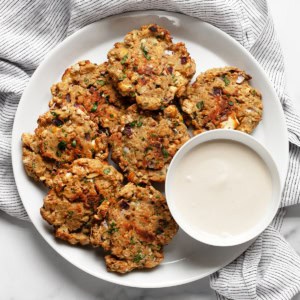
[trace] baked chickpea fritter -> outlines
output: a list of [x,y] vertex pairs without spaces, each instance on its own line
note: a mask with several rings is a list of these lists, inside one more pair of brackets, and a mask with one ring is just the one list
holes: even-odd
[[53,97],[49,104],[50,108],[56,108],[68,105],[74,105],[79,107],[83,106],[86,111],[94,122],[98,124],[102,127],[111,131],[118,125],[118,121],[122,113],[122,109],[124,108],[124,99],[114,88],[107,72],[107,63],[96,65],[87,60],[85,61],[81,61],[67,69],[62,77],[62,81],[53,85],[51,88],[51,92]]
[[108,149],[107,136],[103,133],[99,133],[98,127],[83,110],[72,106],[65,106],[59,109],[53,109],[40,116],[38,120],[38,127],[35,131],[35,133],[39,143],[40,152],[42,156],[48,158],[64,163],[69,163],[78,158],[84,157],[89,158],[95,158],[105,160],[108,156]]
[[109,64],[108,71],[118,90],[124,96],[128,96],[135,100],[142,109],[151,110],[157,110],[164,106],[166,106],[173,100],[175,96],[181,96],[185,90],[187,85],[195,72],[195,63],[191,58],[186,48],[184,43],[173,44],[171,34],[165,29],[155,24],[142,26],[139,30],[134,30],[128,33],[124,38],[124,42],[116,43],[114,48],[108,54]]
[[52,185],[53,178],[60,167],[60,164],[53,160],[42,157],[40,153],[39,148],[38,142],[34,134],[30,134],[24,133],[22,136],[22,154],[23,154],[22,158],[25,170],[28,176],[32,177],[35,181],[44,183],[46,186],[51,187]]
[[100,224],[96,224],[92,227],[91,240],[92,244],[96,246],[101,246],[110,253],[105,258],[108,270],[113,272],[124,273],[130,272],[134,269],[152,268],[158,265],[163,259],[163,246],[169,243],[177,232],[178,227],[171,215],[163,195],[151,186],[143,187],[137,186],[132,183],[129,183],[122,188],[118,194],[117,202],[112,204],[105,217]]
[[190,117],[195,130],[195,134],[208,130],[220,128],[236,129],[248,133],[252,132],[262,118],[262,113],[263,107],[260,92],[249,84],[251,77],[243,71],[235,67],[226,67],[222,68],[211,69],[199,75],[194,83],[188,87],[186,96],[181,102],[182,110]]
[[[43,207],[41,209],[41,215],[48,223],[54,226],[55,232],[55,236],[59,238],[67,241],[71,244],[80,244],[85,245],[90,243],[90,228],[92,224],[94,214],[98,212],[100,204],[108,210],[110,204],[115,202],[117,191],[122,187],[123,176],[111,166],[104,162],[94,159],[78,159],[73,162],[69,169],[61,170],[53,180],[53,187],[45,198]],[[102,213],[105,211],[102,209]]]
[[136,105],[133,105],[127,109],[125,114],[121,119],[121,126],[119,131],[113,134],[110,138],[110,143],[112,147],[112,158],[126,174],[129,181],[137,183],[142,182],[146,183],[150,181],[159,182],[163,182],[165,179],[167,168],[172,158],[180,147],[189,139],[189,135],[183,119],[176,106],[172,105],[168,106],[163,112],[155,113],[146,112],[138,109]]
[[54,231],[56,237],[66,241],[73,245],[77,244],[86,245],[90,243],[90,237],[89,239],[90,229],[90,222],[94,212],[93,208],[85,205],[84,203],[79,201],[71,202],[63,198],[58,196],[53,190],[50,190],[47,195],[44,199],[44,204],[41,210],[41,215],[49,224],[54,226]]

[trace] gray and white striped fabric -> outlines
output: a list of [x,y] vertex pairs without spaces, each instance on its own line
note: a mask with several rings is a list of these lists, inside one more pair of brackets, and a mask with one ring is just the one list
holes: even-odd
[[[86,25],[111,15],[134,10],[158,9],[178,12],[201,19],[225,31],[252,53],[266,71],[274,85],[284,109],[288,126],[290,145],[290,164],[281,206],[285,207],[299,202],[300,183],[300,119],[293,109],[292,102],[285,93],[283,60],[278,41],[274,32],[274,26],[265,0],[161,0],[128,0],[54,0],[50,1],[36,0],[2,0],[0,4],[0,34],[1,38],[0,49],[0,208],[10,214],[23,219],[27,218],[16,189],[12,171],[10,150],[11,146],[11,133],[15,112],[22,93],[30,77],[47,52],[66,37]],[[211,277],[211,287],[216,290],[218,299],[290,299],[300,291],[300,258],[279,234],[285,209],[282,208],[272,224],[243,255]]]

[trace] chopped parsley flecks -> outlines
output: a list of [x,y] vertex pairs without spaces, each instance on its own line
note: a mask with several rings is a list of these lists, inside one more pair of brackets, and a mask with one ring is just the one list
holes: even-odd
[[91,112],[95,112],[97,110],[98,106],[98,102],[95,102],[92,107],[91,110]]
[[168,158],[169,156],[169,154],[167,150],[163,147],[161,150],[164,157],[164,158]]
[[129,123],[130,127],[135,127],[137,125],[137,121],[133,121]]
[[68,211],[67,214],[68,214],[68,218],[71,218],[73,216],[74,212],[75,211]]
[[136,124],[137,127],[141,127],[143,124],[141,120],[142,119],[139,119]]
[[97,80],[96,83],[101,86],[103,86],[107,83],[103,80]]
[[161,228],[157,228],[156,230],[156,234],[162,234],[163,233],[163,229]]
[[108,175],[111,171],[109,168],[105,168],[107,169],[104,169],[103,173],[104,171],[104,174]]
[[118,227],[117,229],[116,224],[115,222],[111,222],[109,225],[109,228],[108,233],[111,234],[112,234],[118,231]]
[[143,44],[141,44],[141,49],[145,58],[148,60],[152,59],[151,58],[151,57],[148,53],[148,52]]
[[139,252],[134,256],[133,261],[133,262],[138,263],[142,260],[144,259],[145,255],[144,255],[140,252]]
[[60,141],[57,146],[57,147],[60,151],[64,151],[66,148],[67,143],[64,141]]
[[150,147],[148,147],[145,149],[146,153],[152,150],[153,150],[153,148],[149,146]]
[[225,74],[222,78],[225,84],[225,86],[228,86],[230,84],[230,80],[228,79],[226,75]]
[[119,81],[123,81],[126,77],[126,74],[122,74],[122,76],[118,78]]
[[196,105],[196,107],[200,110],[202,110],[204,107],[204,101],[199,101]]
[[128,54],[126,54],[126,56],[125,54],[121,60],[121,63],[122,65],[125,64],[125,63],[128,58]]
[[252,89],[251,92],[251,93],[253,96],[257,96],[257,94],[256,90]]

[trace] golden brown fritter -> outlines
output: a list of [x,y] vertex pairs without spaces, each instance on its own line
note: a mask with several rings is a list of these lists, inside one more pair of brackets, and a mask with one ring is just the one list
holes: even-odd
[[198,76],[195,83],[188,87],[186,96],[181,102],[182,109],[191,119],[195,130],[195,134],[208,130],[220,128],[236,129],[248,133],[252,132],[262,118],[262,113],[263,107],[260,92],[254,88],[249,83],[251,76],[236,67],[225,67],[223,68],[211,69],[203,73]]
[[71,202],[57,195],[54,190],[50,190],[44,200],[43,208],[42,206],[41,211],[41,215],[49,224],[54,226],[55,235],[56,237],[66,241],[73,245],[77,244],[86,245],[90,243],[90,237],[89,239],[90,229],[90,221],[93,215],[94,210],[80,201]]
[[168,106],[163,112],[155,113],[151,113],[139,110],[136,105],[132,105],[121,119],[121,126],[118,132],[114,133],[110,138],[110,143],[112,147],[112,159],[117,163],[127,176],[129,181],[137,183],[142,182],[148,183],[149,181],[164,182],[168,165],[177,151],[189,138],[188,132],[181,115],[175,105]]
[[48,158],[64,163],[70,163],[75,159],[83,157],[90,158],[95,158],[103,160],[107,159],[108,155],[108,151],[107,136],[103,133],[99,133],[98,127],[83,110],[72,106],[65,106],[59,109],[53,109],[40,116],[38,120],[38,128],[34,131],[38,140],[40,152],[42,156]]
[[99,64],[101,65],[94,64],[87,60],[79,62],[67,69],[62,77],[62,81],[53,85],[51,89],[53,97],[49,104],[50,108],[58,108],[67,105],[74,105],[78,107],[83,106],[86,111],[94,122],[98,124],[102,127],[111,131],[118,125],[118,121],[122,113],[122,109],[124,108],[124,99],[114,88],[107,72],[107,63]]
[[166,106],[173,100],[175,96],[181,96],[185,90],[187,85],[195,72],[195,64],[188,53],[184,43],[173,44],[171,34],[165,29],[155,24],[142,26],[139,30],[134,30],[128,33],[124,38],[124,42],[116,43],[114,48],[108,54],[109,64],[108,71],[114,82],[119,92],[124,96],[128,96],[136,100],[137,104],[143,109],[150,110],[157,110],[164,106]]
[[163,195],[151,186],[143,187],[137,186],[132,183],[129,183],[122,188],[118,194],[117,202],[112,204],[105,217],[100,224],[96,224],[92,227],[91,240],[92,244],[96,246],[101,246],[110,253],[105,258],[108,270],[120,273],[126,273],[135,269],[152,268],[158,265],[163,259],[163,246],[169,243],[177,232],[178,227],[171,215]]
[[71,244],[75,244],[79,243],[85,245],[90,243],[90,228],[92,224],[94,215],[98,210],[101,203],[102,208],[101,213],[105,216],[104,206],[107,211],[110,204],[115,202],[116,194],[122,185],[123,176],[111,166],[104,162],[94,159],[90,159],[82,158],[74,161],[68,169],[61,170],[53,180],[53,187],[45,198],[43,207],[41,209],[41,215],[48,223],[54,226],[56,237],[67,241]]
[[42,157],[39,150],[38,142],[34,134],[30,134],[24,133],[22,136],[22,154],[23,154],[22,158],[25,169],[28,176],[32,177],[35,181],[44,183],[46,186],[51,187],[53,178],[59,168],[61,168],[60,164],[53,160]]

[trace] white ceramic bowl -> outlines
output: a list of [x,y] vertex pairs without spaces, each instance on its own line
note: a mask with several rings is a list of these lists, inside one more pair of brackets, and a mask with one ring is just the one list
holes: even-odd
[[[188,234],[195,239],[204,243],[215,246],[231,246],[240,244],[249,241],[259,235],[270,223],[274,217],[279,207],[281,196],[282,186],[279,173],[278,168],[270,153],[263,145],[250,135],[234,130],[221,129],[217,130],[209,131],[196,136],[183,145],[173,158],[168,170],[165,188],[167,202],[170,210],[174,218],[180,227]],[[222,236],[206,234],[201,233],[201,230],[196,230],[187,220],[182,214],[175,202],[176,185],[174,183],[174,177],[177,165],[189,152],[193,148],[203,143],[217,140],[230,140],[241,143],[253,150],[262,158],[270,172],[272,183],[272,198],[267,210],[256,224],[248,230],[237,235],[229,236]],[[201,190],[198,194],[201,195]]]

